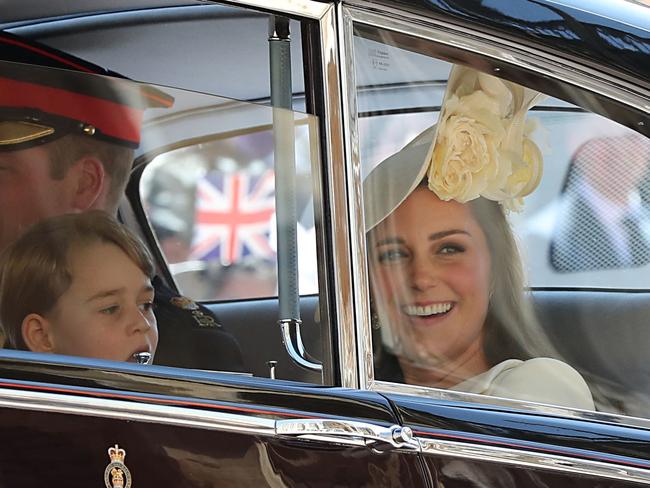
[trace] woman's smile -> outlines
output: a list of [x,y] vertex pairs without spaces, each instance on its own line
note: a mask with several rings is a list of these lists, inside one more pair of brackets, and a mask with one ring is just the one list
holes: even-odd
[[416,326],[428,326],[436,324],[449,316],[454,307],[454,302],[436,302],[438,303],[422,304],[412,304],[402,306],[402,312],[409,317],[411,323]]

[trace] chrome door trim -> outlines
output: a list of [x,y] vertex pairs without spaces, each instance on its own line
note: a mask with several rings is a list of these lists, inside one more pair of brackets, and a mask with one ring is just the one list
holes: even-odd
[[464,443],[454,441],[425,439],[418,437],[422,453],[439,456],[450,457],[454,459],[462,458],[477,461],[493,462],[523,467],[572,473],[650,485],[650,469],[639,468],[616,463],[603,462],[515,449]]
[[78,415],[145,422],[168,425],[259,435],[275,435],[275,420],[265,418],[188,408],[109,399],[33,391],[22,391],[0,388],[0,408],[6,408]]
[[624,426],[641,428],[650,430],[650,419],[622,415],[597,411],[583,410],[545,404],[472,393],[426,387],[381,381],[373,381],[370,389],[377,392],[386,394],[403,395],[436,401],[462,402],[472,404],[478,407],[486,406],[514,408],[524,413],[533,413],[585,421],[593,421]]

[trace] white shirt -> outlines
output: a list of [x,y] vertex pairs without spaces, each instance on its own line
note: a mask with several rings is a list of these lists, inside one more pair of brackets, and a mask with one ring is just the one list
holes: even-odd
[[586,182],[585,182],[581,189],[582,195],[589,204],[592,209],[602,223],[605,230],[608,234],[620,258],[621,263],[627,265],[633,264],[632,256],[629,249],[627,233],[623,222],[626,217],[634,215],[640,216],[641,208],[641,200],[637,191],[630,193],[626,202],[622,204],[608,199]]

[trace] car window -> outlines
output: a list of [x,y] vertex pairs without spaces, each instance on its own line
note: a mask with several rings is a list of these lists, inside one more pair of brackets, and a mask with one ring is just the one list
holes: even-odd
[[[271,109],[244,105],[238,108],[221,111],[219,127],[224,131],[196,143],[170,145],[152,159],[143,172],[140,187],[142,201],[163,255],[178,287],[185,294],[197,300],[220,301],[277,296],[278,283],[277,272],[275,164]],[[299,249],[298,262],[300,294],[318,293],[315,231],[313,209],[312,160],[316,131],[313,118],[296,113],[294,149],[296,173],[296,206],[298,217],[296,232]],[[237,120],[244,111],[249,113],[244,121]],[[214,124],[203,118],[202,123]]]
[[[74,71],[1,62],[0,77],[5,86],[23,88],[17,107],[3,108],[0,132],[5,150],[0,155],[0,190],[4,225],[2,235],[3,256],[0,298],[1,321],[10,348],[121,361],[150,361],[167,366],[270,375],[266,361],[277,361],[284,352],[277,320],[300,321],[300,305],[297,293],[299,275],[285,268],[283,277],[295,290],[265,306],[266,313],[245,304],[230,314],[227,323],[194,300],[235,299],[278,295],[277,255],[297,263],[300,276],[310,284],[309,293],[318,294],[313,205],[314,169],[319,167],[318,119],[313,115],[189,91]],[[136,220],[129,222],[131,229],[115,220],[117,207],[135,156],[136,168],[130,184],[138,189],[131,200]],[[179,279],[183,295],[165,285],[163,277],[169,266]],[[291,181],[297,190],[276,198],[276,180]],[[274,347],[259,337],[272,337]],[[256,314],[268,320],[249,320]]]
[[[181,292],[197,300],[232,300],[278,296],[272,217],[275,194],[266,171],[272,166],[272,135],[268,129],[259,128],[253,132],[224,135],[219,141],[191,149],[170,147],[148,167],[142,180],[142,196],[151,208],[154,233],[160,233],[161,251],[169,266],[174,284]],[[47,44],[114,70],[133,79],[270,105],[270,93],[269,14],[234,6],[205,4],[158,9],[154,12],[127,12],[97,13],[90,19],[79,18],[73,31],[53,21],[43,39]],[[315,271],[315,233],[311,206],[311,185],[304,182],[310,177],[301,161],[305,161],[306,136],[301,135],[302,142],[297,143],[299,179],[297,201],[301,219],[297,236],[304,250],[300,259],[300,290],[302,294],[317,294],[318,286]],[[289,20],[287,26],[290,41],[286,61],[287,78],[291,86],[292,108],[305,112],[302,35],[302,24],[296,20]],[[172,161],[186,163],[188,169],[179,185],[169,173],[179,173]],[[160,50],[159,40],[161,36],[176,39],[159,58],[149,54]],[[205,197],[211,186],[214,190],[210,195],[224,200],[220,205],[213,200],[198,199],[199,193]],[[34,36],[34,27],[19,27],[12,32]],[[150,20],[134,29],[132,22],[139,14]],[[202,164],[202,173],[212,172],[208,177],[198,176],[197,169]],[[238,185],[242,196],[235,196],[232,185]],[[175,59],[173,70],[162,60]],[[116,38],[123,39],[119,46],[109,41]],[[204,218],[213,218],[213,224],[205,224]],[[205,281],[206,273],[210,274],[210,286]],[[83,29],[87,22],[93,23],[91,28]],[[224,206],[231,198],[230,211]],[[239,37],[240,42],[232,43],[233,37]],[[218,283],[237,282],[237,286]],[[219,239],[225,243],[217,250]],[[254,187],[259,182],[265,189]],[[197,185],[204,191],[196,192]]]
[[[647,312],[650,227],[648,196],[650,140],[634,129],[643,129],[643,116],[612,109],[601,99],[567,84],[552,84],[511,68],[401,34],[359,24],[355,26],[354,49],[360,166],[362,171],[374,358],[375,380],[584,409],[643,416],[649,393],[648,371],[635,340],[647,337],[643,318]],[[534,380],[543,377],[544,387]]]

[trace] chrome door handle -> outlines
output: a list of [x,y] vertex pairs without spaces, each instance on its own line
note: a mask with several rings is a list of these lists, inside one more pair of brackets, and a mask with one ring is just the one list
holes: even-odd
[[293,420],[279,420],[274,424],[277,435],[348,445],[371,447],[378,450],[402,449],[420,451],[420,444],[413,436],[412,430],[408,427],[403,427],[396,425],[388,427],[362,422],[332,419],[297,419]]

